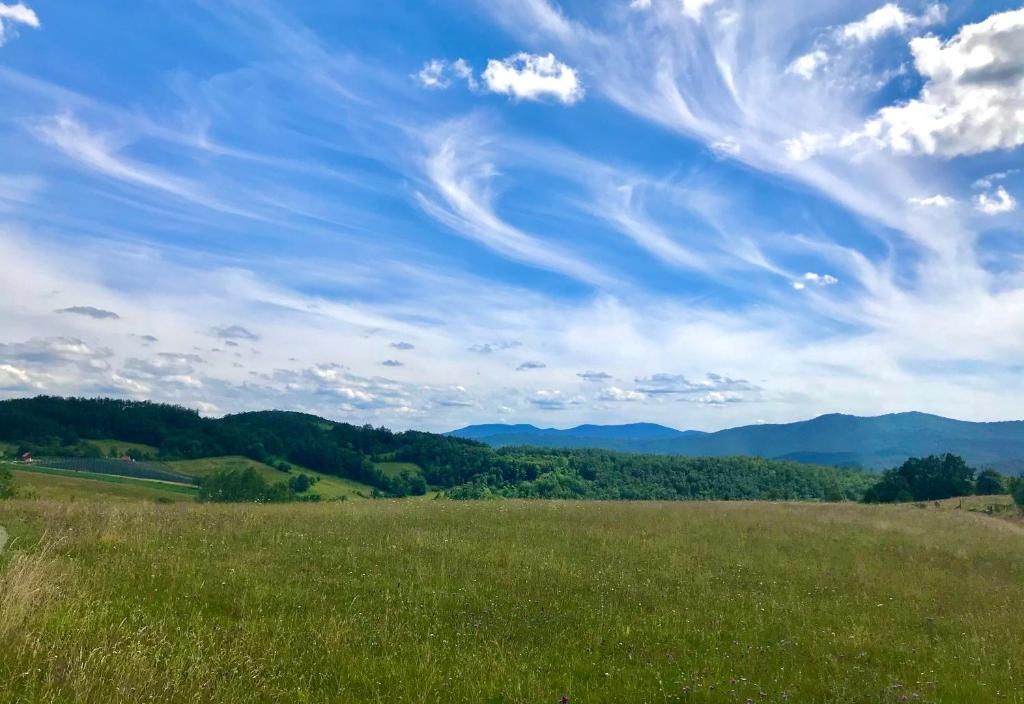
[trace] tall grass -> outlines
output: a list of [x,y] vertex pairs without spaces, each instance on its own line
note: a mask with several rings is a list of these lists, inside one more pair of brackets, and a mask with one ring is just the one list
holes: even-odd
[[962,511],[849,505],[377,502],[326,505],[242,506],[13,502],[0,503],[0,520],[19,540],[0,559],[0,585],[21,595],[0,601],[3,655],[0,659],[0,702],[558,702],[564,695],[574,702],[1024,702],[1024,558],[1024,536],[1015,524]]

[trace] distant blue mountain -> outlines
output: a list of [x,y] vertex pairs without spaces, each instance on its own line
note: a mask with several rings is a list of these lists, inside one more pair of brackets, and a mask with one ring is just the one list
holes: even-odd
[[475,439],[496,447],[513,445],[596,448],[633,452],[695,456],[749,455],[878,470],[897,465],[909,457],[948,452],[959,454],[976,467],[990,467],[1013,473],[1024,472],[1024,421],[979,423],[955,420],[917,412],[871,417],[832,414],[794,423],[745,426],[711,433],[677,430],[663,426],[645,423],[607,426],[585,425],[567,429],[543,429],[530,425],[498,425],[470,426],[450,433],[457,436]]
[[567,429],[541,428],[527,424],[510,425],[500,424],[474,425],[452,431],[448,435],[477,440],[495,447],[528,445],[541,447],[596,448],[631,451],[634,445],[658,441],[666,441],[704,434],[699,431],[682,431],[652,423],[636,423],[623,425],[582,425]]

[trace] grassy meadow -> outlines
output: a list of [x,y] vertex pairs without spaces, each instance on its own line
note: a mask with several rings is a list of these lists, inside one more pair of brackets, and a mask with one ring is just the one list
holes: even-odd
[[242,456],[226,456],[166,462],[162,464],[171,470],[199,478],[207,477],[222,471],[240,471],[251,467],[269,483],[285,481],[291,476],[303,473],[318,480],[308,493],[320,496],[322,500],[327,501],[342,499],[360,499],[370,496],[373,490],[371,486],[349,479],[320,473],[300,466],[292,465],[291,475],[268,465]]
[[0,702],[557,702],[564,696],[575,702],[1024,702],[1024,532],[1016,522],[951,508],[833,504],[376,501],[272,506],[28,501],[0,501],[0,521],[13,540],[0,556]]
[[20,493],[36,499],[63,501],[88,500],[136,501],[145,500],[165,502],[194,501],[197,493],[195,488],[157,481],[40,467],[27,468],[23,466],[13,470],[14,479]]

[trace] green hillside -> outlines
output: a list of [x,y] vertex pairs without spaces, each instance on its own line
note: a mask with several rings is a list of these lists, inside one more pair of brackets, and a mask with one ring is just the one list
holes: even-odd
[[166,462],[167,466],[175,471],[199,478],[209,477],[219,472],[244,470],[250,467],[270,483],[287,480],[291,474],[305,474],[318,480],[307,493],[320,496],[322,500],[357,499],[369,497],[373,490],[371,486],[348,479],[324,474],[300,467],[293,466],[289,474],[268,465],[242,456],[225,456]]
[[45,500],[69,501],[80,500],[104,500],[128,501],[147,500],[165,502],[193,501],[196,494],[195,489],[161,482],[108,475],[85,473],[40,467],[22,468],[13,469],[14,480],[20,497]]
[[[780,499],[817,500],[860,499],[877,478],[853,471],[754,457],[672,457],[550,448],[509,448],[497,450],[477,441],[416,431],[394,432],[387,429],[338,423],[308,414],[278,411],[249,412],[216,419],[202,417],[193,410],[161,404],[107,399],[38,397],[0,402],[0,439],[26,448],[55,465],[59,456],[69,468],[124,473],[134,469],[159,479],[161,468],[206,478],[224,471],[255,469],[255,480],[279,484],[304,471],[320,480],[309,492],[325,499],[365,495],[391,497],[443,495],[459,499],[497,498],[684,499]],[[119,443],[145,451],[146,458],[133,466],[112,467],[100,456]],[[214,497],[226,498],[222,489]]]

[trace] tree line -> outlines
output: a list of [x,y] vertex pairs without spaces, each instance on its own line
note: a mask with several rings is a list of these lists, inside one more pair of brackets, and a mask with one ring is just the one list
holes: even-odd
[[[45,456],[99,451],[85,440],[109,439],[152,446],[162,461],[238,454],[290,473],[294,465],[368,484],[381,496],[424,495],[431,487],[454,499],[515,498],[705,500],[862,500],[872,502],[926,501],[978,493],[1006,493],[1012,489],[1010,480],[989,469],[977,473],[955,454],[913,459],[879,476],[855,470],[749,457],[693,457],[633,454],[594,449],[530,448],[492,448],[476,441],[417,431],[394,432],[386,428],[338,423],[307,414],[279,411],[251,412],[211,419],[183,407],[149,402],[41,396],[0,402],[0,438]],[[235,494],[251,500],[295,500],[308,490],[297,477],[270,484],[256,475],[229,473],[207,482],[202,491],[208,501]],[[412,463],[421,471],[384,472],[377,466],[384,462]]]

